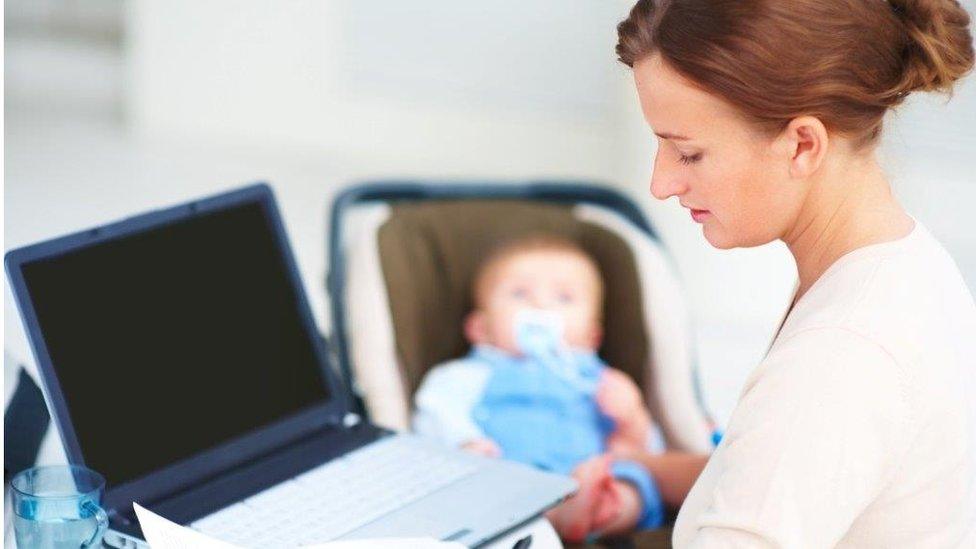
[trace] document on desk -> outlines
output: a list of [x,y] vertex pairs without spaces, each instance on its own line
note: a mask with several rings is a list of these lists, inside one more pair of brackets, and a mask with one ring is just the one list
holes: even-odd
[[184,527],[166,519],[136,503],[132,503],[145,539],[152,549],[237,549],[235,545],[212,538],[194,530]]
[[[132,503],[146,541],[152,549],[240,549],[238,546],[218,540],[186,527],[179,525],[152,512],[136,503]],[[464,549],[464,545],[454,542],[444,542],[429,538],[383,538],[378,539],[341,541],[301,546],[308,549]]]

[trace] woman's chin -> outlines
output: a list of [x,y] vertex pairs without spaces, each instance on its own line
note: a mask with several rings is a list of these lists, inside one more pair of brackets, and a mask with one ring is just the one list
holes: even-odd
[[739,232],[740,233],[732,233],[720,227],[711,226],[706,224],[703,228],[704,237],[708,241],[710,245],[717,249],[724,250],[735,248],[751,248],[761,246],[777,240],[778,237],[772,234]]
[[723,232],[707,225],[703,225],[703,235],[710,245],[717,249],[730,249],[737,246],[733,239]]

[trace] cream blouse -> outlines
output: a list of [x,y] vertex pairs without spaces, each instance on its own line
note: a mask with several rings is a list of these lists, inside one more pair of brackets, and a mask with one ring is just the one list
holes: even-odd
[[836,261],[794,306],[768,353],[746,382],[724,436],[680,511],[672,538],[676,548],[781,547],[976,548],[976,306],[952,258],[918,221],[911,233],[902,239],[856,249]]

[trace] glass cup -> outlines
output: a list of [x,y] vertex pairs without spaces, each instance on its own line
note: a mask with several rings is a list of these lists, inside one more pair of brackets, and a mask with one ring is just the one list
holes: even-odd
[[108,525],[108,518],[100,503],[106,480],[95,471],[76,465],[57,465],[32,468],[18,473],[11,481],[15,536],[17,549],[78,549],[99,546]]

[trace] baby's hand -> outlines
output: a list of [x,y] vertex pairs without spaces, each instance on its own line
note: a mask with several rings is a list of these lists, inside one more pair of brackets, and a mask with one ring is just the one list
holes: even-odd
[[644,412],[643,402],[639,388],[627,375],[620,371],[608,368],[604,372],[596,394],[596,401],[601,411],[609,417],[617,422],[625,421],[629,418]]
[[640,390],[630,377],[620,371],[612,369],[606,369],[597,390],[596,399],[597,405],[604,414],[613,420],[616,426],[614,438],[623,439],[639,447],[644,447],[650,427],[650,416],[644,405]]
[[501,456],[501,449],[495,442],[487,438],[475,438],[461,445],[463,450],[488,457],[496,458]]

